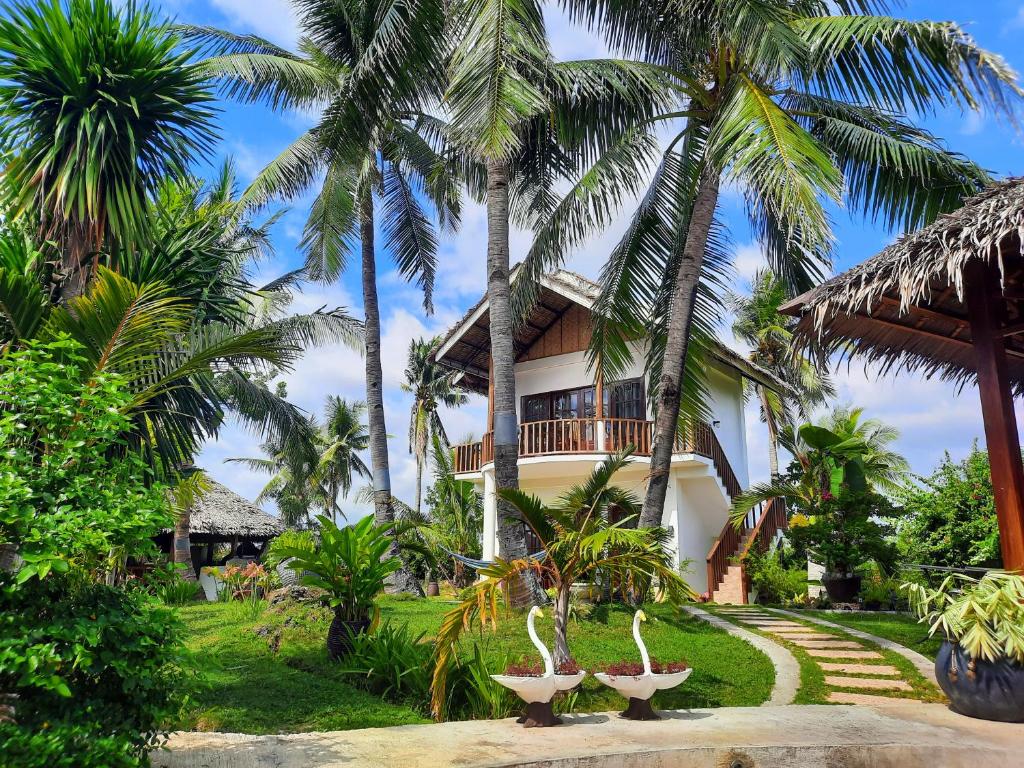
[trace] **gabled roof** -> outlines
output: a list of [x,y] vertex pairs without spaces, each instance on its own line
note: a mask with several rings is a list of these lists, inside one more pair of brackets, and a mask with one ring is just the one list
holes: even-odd
[[[975,379],[975,358],[964,295],[965,268],[971,261],[982,260],[992,265],[1002,281],[1002,296],[993,295],[992,300],[1004,302],[1007,332],[1024,325],[1024,311],[1015,299],[1024,294],[1024,178],[1010,178],[994,184],[967,200],[962,207],[907,235],[873,257],[789,302],[781,311],[799,317],[798,333],[803,342],[823,355],[859,356],[880,363],[883,370],[905,368],[960,383]],[[1024,337],[1008,332],[1005,338],[1010,379],[1018,392],[1024,391]]]
[[[485,293],[448,332],[436,346],[433,355],[438,363],[462,372],[461,386],[482,393],[487,390],[490,337],[487,297]],[[538,297],[529,317],[515,332],[513,341],[517,358],[535,342],[574,304],[591,310],[599,295],[599,285],[575,272],[560,269],[541,276]],[[778,391],[784,391],[786,386],[768,371],[746,360],[738,353],[716,340],[710,350],[716,362],[735,371],[748,378]],[[515,267],[510,278],[514,281],[519,271]]]

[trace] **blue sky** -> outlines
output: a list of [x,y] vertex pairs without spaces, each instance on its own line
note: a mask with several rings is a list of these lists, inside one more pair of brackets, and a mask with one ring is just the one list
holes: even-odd
[[[424,316],[417,292],[395,275],[387,256],[379,257],[386,401],[394,490],[400,497],[411,500],[415,469],[406,445],[409,400],[399,389],[409,339],[439,333],[448,328],[483,291],[485,226],[482,209],[471,206],[466,209],[462,231],[444,242],[432,316]],[[842,401],[864,406],[869,414],[895,424],[903,433],[898,445],[917,472],[928,472],[947,450],[961,458],[982,430],[976,391],[970,387],[959,394],[943,383],[905,375],[881,379],[857,365],[836,373]],[[906,17],[957,21],[986,48],[1003,55],[1018,72],[1023,71],[1024,1],[1003,0],[969,3],[948,0],[909,0],[900,13]],[[261,107],[222,103],[222,139],[215,162],[232,155],[245,182],[311,123],[302,114],[275,114]],[[954,150],[967,154],[999,177],[1024,172],[1024,140],[1000,117],[950,112],[922,121]],[[294,43],[297,28],[288,0],[166,0],[158,5],[180,22],[216,25],[237,32],[255,33],[287,46]],[[327,393],[360,399],[363,391],[362,363],[358,355],[342,348],[313,349],[287,378],[291,398],[306,409],[318,412]],[[204,450],[200,462],[215,477],[252,499],[265,481],[236,464],[223,464],[223,458],[258,454],[258,439],[231,423]],[[897,236],[840,211],[836,211],[837,270],[844,269],[876,253]],[[572,26],[554,9],[547,14],[555,56],[565,59],[604,55],[600,41]],[[726,198],[721,209],[736,246],[737,281],[741,285],[763,261],[742,219],[738,198]],[[297,310],[342,305],[360,314],[358,269],[351,269],[336,286],[308,286],[296,303]],[[279,257],[268,269],[281,272],[300,261],[296,246],[309,200],[294,201],[274,233]],[[572,257],[567,266],[593,278],[621,227],[614,227]],[[454,440],[470,432],[479,436],[484,424],[484,403],[476,398],[471,405],[444,417]],[[754,409],[748,409],[748,437],[752,479],[766,476],[765,434]],[[513,258],[523,253],[530,240],[525,233],[513,233]],[[346,502],[351,518],[367,511]]]

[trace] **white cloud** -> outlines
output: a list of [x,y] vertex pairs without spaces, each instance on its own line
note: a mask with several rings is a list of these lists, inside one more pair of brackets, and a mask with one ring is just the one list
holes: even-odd
[[294,47],[298,34],[298,21],[291,3],[287,0],[210,0],[211,4],[227,18],[233,31],[250,31],[286,47]]

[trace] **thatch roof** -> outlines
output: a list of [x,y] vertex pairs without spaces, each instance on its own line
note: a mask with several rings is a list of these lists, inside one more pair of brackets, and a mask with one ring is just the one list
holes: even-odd
[[[516,329],[513,341],[517,362],[522,359],[533,344],[545,334],[546,330],[575,304],[590,311],[599,296],[600,286],[577,273],[562,269],[541,276],[537,299],[528,318]],[[483,394],[487,392],[488,364],[490,352],[490,335],[487,297],[486,292],[448,332],[435,347],[434,356],[439,363],[461,371],[463,375],[461,385],[465,388]],[[784,391],[787,387],[771,373],[750,362],[715,339],[709,351],[715,362],[725,367],[734,369],[742,375],[777,391]],[[512,275],[513,281],[519,271],[516,267]]]
[[268,514],[252,503],[221,484],[211,480],[208,489],[193,505],[190,511],[190,536],[215,540],[228,541],[236,537],[240,540],[265,540],[283,533],[284,527],[280,520]]
[[1011,178],[994,184],[965,202],[959,210],[939,217],[931,224],[903,237],[873,257],[791,301],[782,311],[801,318],[798,328],[800,341],[823,354],[835,353],[881,363],[883,370],[915,370],[959,383],[975,379],[974,354],[964,294],[964,267],[973,260],[986,260],[1002,280],[1002,297],[993,294],[993,301],[1005,300],[1005,330],[1010,379],[1017,391],[1024,389],[1024,340],[1010,332],[1023,319],[1014,297],[1023,292],[1024,178]]

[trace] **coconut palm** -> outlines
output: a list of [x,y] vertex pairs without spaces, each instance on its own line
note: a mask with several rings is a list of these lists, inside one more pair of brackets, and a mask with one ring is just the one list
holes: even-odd
[[[452,166],[444,151],[444,124],[428,113],[439,97],[444,21],[443,4],[437,0],[417,0],[411,3],[380,0],[299,0],[296,5],[303,34],[296,54],[253,36],[239,36],[207,28],[185,28],[182,34],[207,46],[215,54],[204,63],[206,73],[221,80],[228,94],[246,102],[265,102],[277,108],[312,110],[319,114],[318,122],[273,160],[246,191],[246,200],[262,203],[274,196],[293,198],[320,181],[319,191],[307,221],[304,242],[309,272],[327,281],[340,275],[357,245],[360,253],[365,327],[365,355],[369,440],[377,522],[394,520],[383,397],[375,235],[378,224],[384,237],[383,250],[393,255],[399,273],[423,287],[425,308],[430,312],[437,253],[437,229],[423,202],[428,203],[442,227],[456,226],[459,214],[459,194]],[[395,588],[413,590],[420,588],[406,568],[395,575]]]
[[[498,559],[493,565],[478,571],[482,579],[458,606],[445,615],[437,637],[432,699],[435,714],[439,713],[445,696],[446,676],[461,633],[475,622],[496,624],[499,617],[498,596],[509,589],[523,572],[547,575],[556,592],[554,608],[555,634],[554,660],[557,666],[570,658],[567,636],[571,584],[587,580],[597,572],[623,590],[634,594],[646,592],[656,580],[662,597],[676,604],[692,597],[693,593],[673,566],[665,545],[669,534],[661,529],[640,529],[632,526],[640,501],[629,491],[610,484],[614,473],[630,462],[631,451],[627,450],[602,461],[585,481],[567,490],[552,506],[545,505],[540,500],[517,489],[505,489],[501,493],[516,509],[540,541],[544,550],[543,558]],[[613,523],[609,513],[613,508],[621,518]]]
[[338,495],[347,496],[351,490],[354,475],[371,479],[372,473],[358,453],[367,449],[369,441],[367,430],[363,420],[366,413],[366,404],[360,401],[349,402],[339,396],[328,396],[325,407],[325,422],[318,432],[319,454],[315,474],[320,485],[325,489],[329,508],[325,510],[337,522],[338,514],[345,517],[338,504]]
[[111,235],[123,244],[135,240],[148,221],[148,200],[167,176],[183,176],[191,159],[205,155],[215,139],[210,94],[189,52],[180,49],[180,41],[147,7],[104,0],[42,0],[38,2],[7,2],[0,23],[0,144],[5,152],[4,185],[11,202],[11,216],[33,220],[36,241],[53,240],[58,244],[58,270],[52,275],[65,299],[81,294],[96,264],[94,257]]
[[[656,413],[649,485],[640,524],[657,525],[662,518],[671,452],[684,394],[692,394],[695,366],[685,370],[690,350],[721,313],[703,280],[708,277],[707,255],[728,256],[715,217],[723,180],[743,192],[751,227],[763,246],[772,270],[788,289],[803,290],[820,277],[833,243],[826,204],[839,202],[893,228],[914,229],[955,206],[989,178],[977,165],[945,149],[937,138],[900,116],[951,107],[986,108],[1012,117],[1020,93],[1014,72],[997,56],[980,48],[955,24],[908,20],[873,14],[892,5],[884,0],[723,0],[684,0],[619,3],[602,0],[569,0],[570,16],[602,31],[611,47],[666,67],[676,79],[680,99],[651,122],[683,125],[668,143],[622,241],[614,249],[602,275],[602,290],[596,308],[591,359],[611,376],[629,359],[629,342],[641,330],[653,336],[647,355],[647,373]],[[632,191],[636,159],[650,156],[611,149],[573,186],[539,233],[525,266],[531,275],[545,271],[610,216],[593,211],[622,201]]]
[[408,355],[407,365],[404,372],[405,380],[402,384],[402,390],[413,395],[413,402],[410,409],[409,440],[409,451],[414,454],[417,465],[415,507],[417,513],[421,511],[423,469],[426,462],[428,446],[435,438],[439,438],[444,446],[449,443],[438,411],[439,406],[450,408],[460,407],[468,402],[468,397],[455,383],[457,372],[441,366],[432,359],[430,353],[440,339],[436,338],[430,340],[418,339],[411,340]]
[[788,387],[788,391],[777,391],[757,382],[749,385],[760,404],[761,417],[768,427],[769,443],[768,447],[770,476],[775,479],[779,475],[778,446],[780,427],[810,418],[812,409],[835,396],[835,388],[828,373],[798,351],[794,345],[792,329],[796,320],[779,312],[779,307],[791,298],[784,285],[767,269],[757,271],[752,281],[750,295],[728,294],[727,303],[734,315],[733,334],[752,348],[748,357],[754,363],[771,372]]
[[[535,0],[509,4],[499,0],[457,0],[450,5],[452,39],[458,41],[449,61],[447,104],[451,114],[452,140],[467,154],[476,173],[470,180],[481,184],[487,210],[488,234],[486,271],[492,369],[494,470],[497,489],[518,488],[518,437],[514,372],[514,328],[533,296],[526,290],[513,308],[510,283],[509,221],[530,229],[549,215],[557,198],[557,187],[614,146],[620,152],[652,152],[653,138],[641,132],[628,150],[619,138],[666,106],[667,78],[660,68],[619,60],[554,61],[548,48],[541,4]],[[508,559],[526,555],[525,532],[514,508],[502,498],[499,502],[498,550]],[[603,217],[601,206],[589,207],[598,221]],[[599,170],[590,176],[590,185],[600,181]]]

